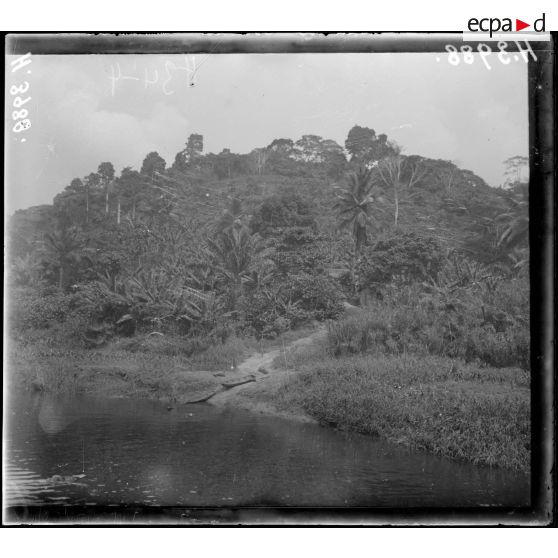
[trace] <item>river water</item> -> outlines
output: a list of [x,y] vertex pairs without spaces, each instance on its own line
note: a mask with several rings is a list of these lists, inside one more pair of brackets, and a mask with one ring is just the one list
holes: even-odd
[[51,397],[45,394],[15,393],[9,402],[4,425],[4,506],[117,506],[128,505],[179,506],[266,506],[405,507],[520,506],[529,504],[529,477],[508,471],[458,463],[421,452],[416,452],[358,434],[339,432],[325,427],[235,410],[217,408],[207,404],[181,406],[171,410],[157,402],[120,399],[72,398]]

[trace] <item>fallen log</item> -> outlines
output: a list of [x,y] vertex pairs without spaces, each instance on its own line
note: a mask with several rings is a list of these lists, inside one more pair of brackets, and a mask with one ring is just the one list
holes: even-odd
[[218,388],[207,395],[191,400],[185,402],[185,404],[193,404],[205,402],[215,395],[221,391],[221,388]]
[[235,380],[231,380],[226,382],[222,382],[221,385],[226,388],[230,388],[245,384],[251,382],[255,382],[256,380],[254,376],[250,375],[251,376],[247,376],[239,378]]

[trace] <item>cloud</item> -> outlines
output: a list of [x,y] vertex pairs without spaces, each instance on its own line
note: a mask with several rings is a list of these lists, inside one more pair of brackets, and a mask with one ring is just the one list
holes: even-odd
[[[494,65],[490,72],[480,63],[453,67],[436,54],[302,54],[272,55],[212,55],[206,58],[196,73],[195,87],[190,85],[186,71],[167,69],[185,64],[182,56],[140,55],[34,56],[30,108],[32,125],[23,144],[15,134],[8,134],[8,184],[13,208],[48,202],[74,178],[93,172],[101,161],[112,161],[117,171],[126,166],[139,167],[147,152],[158,151],[170,165],[191,132],[203,133],[206,151],[218,152],[225,146],[236,152],[247,152],[280,137],[296,138],[311,133],[343,143],[350,128],[355,124],[371,127],[399,143],[406,153],[455,160],[495,185],[502,181],[502,160],[514,155],[528,155],[527,94],[526,68],[520,65]],[[123,75],[136,76],[139,80],[119,80],[113,94],[111,78],[118,63]]]
[[101,161],[111,161],[118,171],[126,166],[140,167],[145,154],[158,150],[166,159],[172,158],[188,134],[188,121],[177,108],[158,100],[146,109],[142,116],[101,108],[108,93],[107,83],[98,79],[100,72],[96,60],[62,60],[58,57],[37,57],[34,63],[33,95],[37,100],[31,113],[32,131],[24,144],[12,144],[9,154],[9,182],[11,186],[10,204],[15,208],[38,203],[49,203],[75,176],[84,176],[95,170]]

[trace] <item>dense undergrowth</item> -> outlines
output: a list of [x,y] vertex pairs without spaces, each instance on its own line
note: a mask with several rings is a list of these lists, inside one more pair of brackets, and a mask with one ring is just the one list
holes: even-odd
[[443,288],[432,289],[428,284],[416,283],[385,291],[364,309],[354,308],[345,319],[328,322],[325,340],[292,352],[275,364],[301,371],[275,394],[276,404],[288,408],[299,408],[321,422],[341,428],[378,436],[419,449],[423,449],[448,457],[485,465],[528,471],[530,466],[530,343],[528,327],[528,287],[526,276],[517,276],[511,279],[499,281],[496,288],[487,289],[464,282],[449,295]]
[[[484,465],[504,467],[528,472],[530,465],[530,374],[518,368],[491,368],[441,356],[385,352],[376,348],[336,357],[328,355],[332,341],[331,329],[327,341],[287,354],[289,368],[300,371],[280,388],[273,398],[280,408],[300,409],[324,424],[377,436],[421,450],[425,450],[448,457]],[[284,366],[282,358],[276,365]]]
[[379,352],[396,355],[407,353],[422,355],[430,354],[444,356],[496,367],[516,366],[526,370],[530,370],[530,339],[528,325],[528,310],[529,306],[527,281],[524,277],[500,282],[493,292],[485,293],[464,289],[450,293],[436,291],[416,285],[394,289],[381,300],[373,300],[363,312],[343,320],[329,322],[327,353],[335,357],[366,352]]

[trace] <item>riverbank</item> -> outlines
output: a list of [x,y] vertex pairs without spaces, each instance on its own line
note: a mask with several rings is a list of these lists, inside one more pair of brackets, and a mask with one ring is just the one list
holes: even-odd
[[530,410],[529,373],[516,368],[491,368],[433,355],[367,353],[334,357],[328,353],[326,327],[320,326],[289,333],[287,338],[261,344],[235,338],[194,356],[185,356],[176,341],[159,335],[144,336],[120,341],[98,351],[66,350],[40,342],[12,345],[10,356],[11,379],[18,387],[55,392],[77,392],[96,396],[156,399],[167,403],[170,408],[182,404],[207,401],[211,405],[238,407],[253,412],[305,421],[313,421],[339,429],[352,430],[386,439],[392,442],[458,460],[528,472],[530,459]]
[[382,438],[394,443],[461,461],[482,465],[500,467],[528,473],[530,469],[530,375],[522,369],[481,367],[447,358],[424,355],[360,355],[338,358],[327,357],[325,346],[325,332],[318,332],[308,338],[292,344],[284,354],[275,356],[273,372],[267,379],[242,386],[215,396],[211,401],[215,404],[235,406],[260,413],[310,419],[327,426],[343,430],[350,430]]
[[202,402],[222,392],[236,394],[236,385],[267,379],[275,357],[285,353],[289,346],[299,346],[298,336],[305,340],[313,339],[316,332],[323,336],[323,329],[317,329],[316,325],[308,325],[296,331],[291,331],[276,340],[257,341],[250,338],[231,337],[223,342],[192,354],[184,348],[184,339],[158,334],[144,335],[118,340],[102,348],[89,350],[76,346],[70,346],[55,334],[46,331],[34,333],[33,337],[10,341],[8,347],[9,387],[56,393],[75,393],[105,397],[120,397],[154,399],[173,405]]

